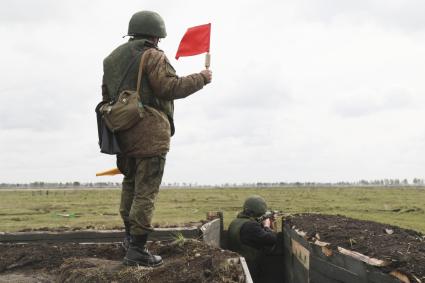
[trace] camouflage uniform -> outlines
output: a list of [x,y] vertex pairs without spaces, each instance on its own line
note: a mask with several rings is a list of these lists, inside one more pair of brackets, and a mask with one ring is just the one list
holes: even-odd
[[140,235],[148,233],[153,230],[151,222],[155,206],[155,200],[159,190],[164,170],[166,154],[162,154],[157,156],[144,158],[134,158],[131,162],[135,172],[129,176],[125,176],[122,185],[120,213],[124,223],[129,223],[131,226],[131,235]]
[[[104,61],[104,73],[102,89],[102,96],[105,101],[109,101],[118,95],[122,90],[131,89],[136,89],[137,76],[140,59],[144,52],[146,57],[144,62],[141,95],[142,103],[160,112],[164,119],[155,121],[148,125],[139,126],[131,129],[126,133],[117,135],[124,154],[117,157],[117,161],[119,169],[125,173],[122,190],[120,212],[125,224],[130,224],[130,235],[143,235],[152,231],[151,223],[155,200],[159,190],[164,170],[166,155],[169,149],[170,136],[174,135],[174,126],[173,117],[174,107],[173,100],[186,97],[201,89],[207,82],[207,78],[198,73],[183,77],[178,77],[174,69],[169,62],[165,54],[150,42],[145,39],[135,38],[122,45],[113,51]],[[143,144],[137,152],[130,151],[125,147],[135,140]],[[168,134],[165,136],[160,133],[167,129]],[[164,137],[160,140],[151,138],[157,136]]]
[[282,233],[277,234],[268,227],[265,227],[256,220],[265,213],[267,209],[267,205],[264,199],[259,196],[254,195],[247,198],[243,206],[243,211],[238,214],[236,219],[231,222],[228,228],[228,248],[233,251],[237,252],[245,257],[249,270],[254,282],[263,282],[267,283],[282,282],[283,278],[282,268],[275,268],[274,262],[282,262],[283,258],[283,242]]

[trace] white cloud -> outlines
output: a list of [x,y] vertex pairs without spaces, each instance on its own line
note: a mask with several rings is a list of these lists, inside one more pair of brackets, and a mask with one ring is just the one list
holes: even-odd
[[420,0],[410,0],[406,1],[392,0],[365,0],[353,1],[325,0],[313,1],[309,0],[297,1],[295,9],[301,12],[304,20],[317,21],[321,21],[331,25],[350,22],[359,25],[377,24],[386,29],[400,29],[406,31],[418,31],[425,29],[425,20],[423,16],[423,12],[425,8],[425,3]]
[[415,107],[412,95],[405,89],[394,88],[386,91],[364,90],[356,90],[355,93],[348,95],[343,98],[336,101],[333,106],[335,112],[342,117],[355,117],[374,114],[381,111],[392,111],[396,110],[401,111],[411,106]]

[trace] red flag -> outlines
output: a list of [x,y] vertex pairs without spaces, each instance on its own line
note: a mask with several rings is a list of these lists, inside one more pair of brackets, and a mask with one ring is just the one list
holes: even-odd
[[184,35],[179,45],[175,58],[177,59],[182,56],[188,56],[197,55],[205,52],[209,52],[210,48],[210,43],[211,23],[202,25],[189,28]]

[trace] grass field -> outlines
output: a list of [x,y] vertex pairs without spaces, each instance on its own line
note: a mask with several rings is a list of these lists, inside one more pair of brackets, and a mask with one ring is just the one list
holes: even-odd
[[[218,189],[161,189],[157,202],[154,223],[162,225],[181,224],[204,219],[207,211],[224,211],[225,226],[230,222],[240,209],[244,199],[251,194],[258,194],[264,197],[272,209],[281,210],[288,213],[313,212],[332,214],[340,214],[355,218],[371,220],[390,224],[425,232],[425,189],[421,188],[269,188],[262,189],[227,188]],[[118,211],[120,194],[120,189],[108,189],[106,190],[22,190],[0,190],[0,231],[16,231],[28,228],[55,227],[65,226],[72,227],[80,227],[93,226],[100,229],[104,229],[122,226]]]

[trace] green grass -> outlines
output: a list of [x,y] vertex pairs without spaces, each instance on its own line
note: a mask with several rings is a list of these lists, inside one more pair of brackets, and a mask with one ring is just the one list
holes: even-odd
[[[154,223],[161,225],[172,225],[198,221],[205,218],[206,212],[211,211],[224,211],[225,225],[230,222],[240,209],[245,198],[252,194],[258,194],[264,197],[272,209],[281,210],[288,213],[311,212],[334,214],[340,214],[355,218],[377,221],[425,232],[425,188],[271,188],[261,189],[222,188],[218,189],[161,189],[156,206]],[[38,190],[33,191],[19,190],[15,191],[7,190],[0,190],[0,231],[16,231],[28,228],[55,227],[65,226],[72,227],[80,227],[93,226],[100,229],[105,229],[122,226],[118,210],[120,194],[120,190],[110,189],[106,190]],[[73,214],[79,217],[64,217],[57,214]]]

